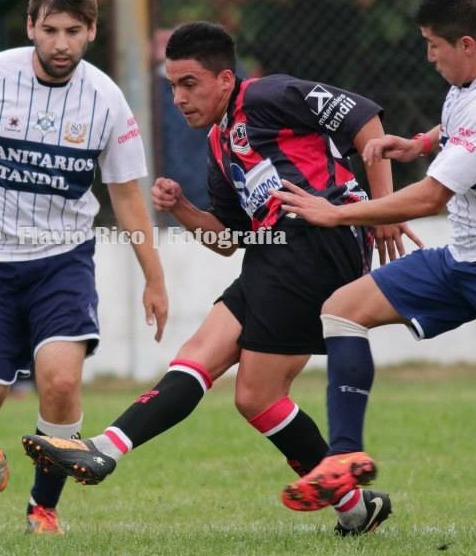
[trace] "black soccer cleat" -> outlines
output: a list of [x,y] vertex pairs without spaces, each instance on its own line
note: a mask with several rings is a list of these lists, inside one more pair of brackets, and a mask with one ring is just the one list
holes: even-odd
[[382,523],[389,517],[392,512],[391,501],[389,495],[385,493],[367,490],[363,490],[363,498],[367,511],[367,518],[361,526],[349,529],[345,527],[338,522],[334,529],[335,534],[344,537],[349,535],[356,536],[374,532],[378,527]]
[[108,475],[113,472],[116,466],[116,460],[98,451],[91,440],[63,439],[49,436],[33,435],[26,435],[21,439],[27,455],[37,464],[47,470],[54,467],[59,469],[79,482],[85,485],[94,485],[100,483]]

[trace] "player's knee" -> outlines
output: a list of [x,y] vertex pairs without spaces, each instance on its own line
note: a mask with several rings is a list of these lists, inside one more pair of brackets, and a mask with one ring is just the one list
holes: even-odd
[[334,293],[329,296],[323,304],[321,310],[321,314],[337,314],[338,312],[338,306],[339,296],[337,295],[337,291],[334,292]]
[[46,380],[38,381],[38,390],[40,395],[43,399],[47,399],[49,403],[56,405],[66,403],[70,400],[74,400],[80,395],[81,383],[81,378],[65,373],[59,373],[53,376],[50,375]]
[[235,396],[235,405],[238,411],[245,419],[249,420],[261,411],[261,405],[254,395],[248,390],[241,389],[236,391]]
[[350,337],[359,337],[367,339],[368,337],[368,329],[365,327],[357,323],[347,319],[330,314],[323,313],[321,315],[321,319],[324,338],[349,336]]

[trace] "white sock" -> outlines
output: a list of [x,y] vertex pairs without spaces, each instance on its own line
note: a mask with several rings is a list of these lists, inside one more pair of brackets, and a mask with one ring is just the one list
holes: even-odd
[[362,490],[360,489],[356,489],[351,491],[344,496],[339,501],[334,507],[337,513],[339,523],[347,529],[353,529],[363,524],[367,516],[367,510],[363,499]]
[[133,449],[131,440],[119,429],[115,427],[109,427],[103,434],[90,438],[90,439],[99,451],[117,461]]
[[81,414],[80,419],[76,423],[66,424],[56,424],[45,421],[40,414],[38,414],[37,421],[37,428],[42,434],[56,437],[64,439],[69,439],[71,438],[76,439],[80,437],[80,435],[83,419],[83,414]]

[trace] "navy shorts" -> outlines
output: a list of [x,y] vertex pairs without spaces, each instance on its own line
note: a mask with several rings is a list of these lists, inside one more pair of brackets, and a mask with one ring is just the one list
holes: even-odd
[[89,240],[66,253],[37,260],[16,262],[0,262],[0,384],[11,384],[15,382],[19,373],[26,375],[31,370],[36,352],[43,344],[53,341],[87,341],[87,355],[91,354],[96,350],[99,340],[99,328],[97,316],[98,298],[95,285],[95,270],[93,257],[95,248],[95,240]]
[[411,322],[410,328],[418,339],[431,338],[457,327],[476,318],[476,262],[456,262],[448,248],[441,248],[417,250],[402,258],[391,262],[373,271],[372,276],[385,296],[400,315]]
[[240,276],[228,287],[217,301],[222,301],[242,325],[242,331],[239,340],[239,346],[252,351],[279,354],[325,354],[325,349],[320,318],[321,305],[335,289],[361,276],[363,264],[359,245],[350,229],[346,227],[330,229],[311,226],[294,220],[292,224],[278,223],[276,230],[285,231],[287,244],[255,245],[247,246]]

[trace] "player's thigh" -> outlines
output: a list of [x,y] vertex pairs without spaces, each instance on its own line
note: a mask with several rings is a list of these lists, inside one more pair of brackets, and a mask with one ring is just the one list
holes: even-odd
[[41,261],[42,267],[41,275],[35,286],[30,288],[27,294],[26,299],[33,352],[36,361],[38,353],[43,346],[54,341],[87,342],[87,352],[89,356],[96,350],[99,340],[99,325],[97,315],[98,294],[96,290],[93,258],[94,252],[94,241],[89,241],[79,245],[70,251],[56,256],[46,258]]
[[252,418],[269,407],[276,402],[289,394],[292,382],[308,362],[310,355],[288,355],[257,352],[242,349],[236,380],[235,403],[241,413],[248,418]]
[[221,300],[214,305],[196,332],[182,345],[177,354],[177,359],[188,359],[201,364],[211,375],[214,380],[222,375],[229,367],[238,362],[240,350],[237,342],[242,330],[241,324]]
[[323,305],[322,310],[322,314],[327,314],[350,320],[368,328],[370,328],[384,324],[405,322],[385,296],[371,275],[368,274],[340,288],[333,293]]

